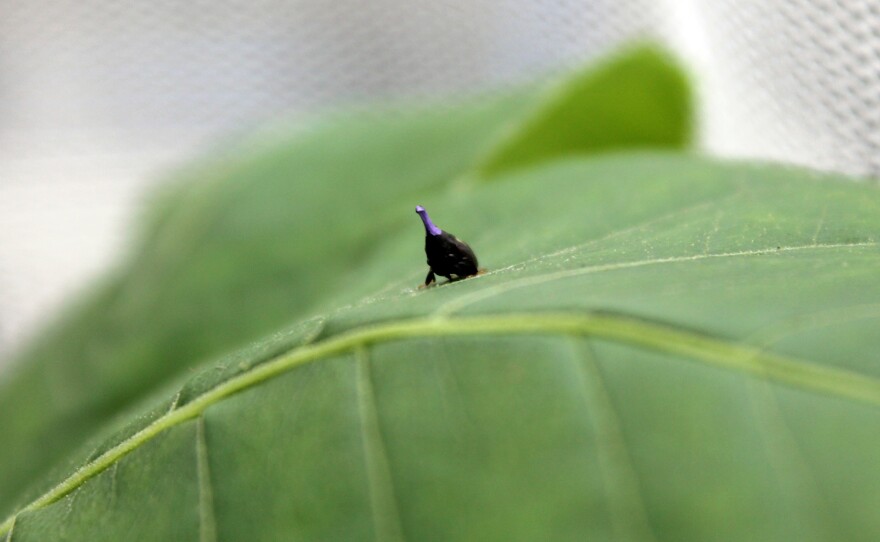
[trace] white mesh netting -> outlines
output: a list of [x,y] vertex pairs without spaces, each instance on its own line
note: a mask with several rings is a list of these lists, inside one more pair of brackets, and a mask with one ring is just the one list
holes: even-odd
[[159,169],[188,155],[211,137],[252,126],[280,114],[363,99],[445,94],[494,86],[580,63],[634,37],[659,38],[688,62],[700,87],[702,147],[723,156],[769,159],[860,175],[880,175],[880,2],[865,0],[790,0],[783,2],[720,0],[594,0],[573,1],[447,0],[443,2],[283,0],[207,2],[79,0],[0,1],[0,355],[22,339],[40,317],[55,309],[61,299],[104,266],[119,248],[138,195]]

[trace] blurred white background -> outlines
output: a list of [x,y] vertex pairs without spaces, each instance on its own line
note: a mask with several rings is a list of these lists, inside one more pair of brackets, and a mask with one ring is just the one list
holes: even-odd
[[168,168],[193,156],[212,141],[230,133],[243,132],[280,116],[366,99],[444,95],[487,88],[561,70],[605,53],[621,42],[647,37],[662,41],[688,63],[699,86],[701,147],[720,156],[769,159],[859,175],[880,175],[880,0],[825,0],[585,0],[577,1],[445,0],[418,3],[401,0],[294,0],[220,1],[0,0],[0,359],[33,334],[38,323],[114,260],[128,235],[142,195]]

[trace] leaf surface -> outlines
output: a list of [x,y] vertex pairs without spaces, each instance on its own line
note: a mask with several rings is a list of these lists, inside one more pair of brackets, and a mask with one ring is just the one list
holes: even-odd
[[[46,471],[60,472],[100,452],[100,445],[71,457],[72,451],[86,444],[97,428],[112,421],[118,427],[130,424],[125,414],[158,390],[186,376],[187,369],[259,338],[301,318],[356,301],[363,287],[360,270],[369,266],[381,281],[401,276],[397,266],[376,267],[374,253],[388,235],[411,228],[411,207],[448,191],[448,187],[473,185],[482,163],[506,145],[508,134],[529,135],[532,124],[567,104],[577,110],[585,100],[600,108],[615,97],[602,89],[621,78],[631,81],[640,67],[642,86],[683,79],[678,69],[660,54],[645,49],[632,51],[595,73],[588,70],[547,90],[544,84],[458,106],[381,109],[342,116],[295,135],[273,136],[266,141],[218,151],[221,156],[190,168],[180,189],[172,190],[151,215],[150,226],[128,259],[100,288],[39,337],[0,385],[0,436],[0,515],[48,489]],[[685,143],[688,118],[673,115],[668,117],[664,137],[651,139],[656,146],[679,147]],[[688,110],[688,95],[683,87],[652,102],[658,113]],[[561,152],[589,153],[606,147],[602,129],[589,138],[573,140]],[[627,116],[646,111],[613,110],[601,122],[610,138],[616,125],[633,125]],[[542,152],[516,163],[519,168],[554,157],[545,144]],[[629,133],[634,144],[645,141],[638,129]],[[560,119],[553,117],[541,123],[543,131]],[[648,123],[644,132],[656,133],[656,124]],[[566,132],[577,128],[566,119]],[[309,334],[281,345],[289,346]]]
[[[684,154],[629,153],[597,158],[554,161],[435,199],[431,216],[470,243],[490,271],[482,276],[426,290],[413,288],[421,278],[421,233],[415,218],[384,238],[341,297],[372,291],[362,301],[299,324],[255,347],[262,355],[239,354],[204,369],[166,399],[167,410],[108,438],[100,454],[0,528],[15,540],[118,540],[122,535],[146,539],[173,526],[184,538],[205,540],[346,539],[582,540],[586,538],[641,540],[767,539],[782,540],[874,540],[880,535],[880,409],[880,303],[877,188],[793,169],[717,162]],[[160,506],[166,483],[187,504]],[[305,335],[312,342],[298,346],[288,341]]]

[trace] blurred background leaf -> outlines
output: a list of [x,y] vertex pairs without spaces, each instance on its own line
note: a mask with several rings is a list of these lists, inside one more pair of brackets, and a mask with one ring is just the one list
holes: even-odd
[[692,115],[688,83],[679,70],[671,69],[674,61],[659,50],[641,49],[625,57],[565,81],[552,91],[535,115],[509,134],[503,143],[494,147],[479,169],[485,175],[525,166],[555,157],[622,148],[685,147],[691,138]]

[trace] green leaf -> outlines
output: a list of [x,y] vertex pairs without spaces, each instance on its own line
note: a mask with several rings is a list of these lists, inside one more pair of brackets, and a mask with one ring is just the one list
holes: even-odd
[[[193,166],[183,176],[183,186],[168,190],[150,217],[149,226],[125,263],[100,287],[36,341],[0,385],[0,435],[0,515],[46,490],[52,477],[39,476],[52,467],[58,472],[101,451],[86,448],[71,460],[72,450],[84,445],[97,428],[112,419],[115,427],[128,426],[127,410],[134,409],[158,389],[184,377],[188,369],[304,317],[356,301],[365,286],[401,275],[397,267],[374,268],[372,282],[361,278],[389,234],[412,228],[411,207],[455,186],[471,186],[485,157],[507,155],[507,133],[527,135],[534,125],[544,130],[556,120],[534,123],[569,103],[571,108],[605,107],[615,113],[602,116],[606,134],[617,134],[614,126],[638,126],[642,110],[614,110],[615,95],[602,87],[618,88],[617,78],[633,81],[633,66],[645,71],[641,85],[648,88],[656,80],[680,80],[678,69],[656,53],[643,49],[628,53],[593,75],[591,71],[559,86],[534,85],[502,97],[491,97],[463,105],[352,113],[299,133],[267,136],[218,153],[222,156]],[[682,87],[680,94],[662,94],[657,106],[666,112],[686,108],[688,96]],[[661,146],[681,146],[683,119],[669,117],[668,138],[654,141]],[[563,150],[583,153],[608,147],[599,137],[575,139],[577,150],[566,142]],[[656,133],[656,122],[645,122],[645,137],[637,130],[629,132],[635,145]],[[308,338],[306,333],[257,355],[265,357]],[[553,156],[543,144],[542,152],[516,165],[533,164]],[[417,263],[424,258],[410,253],[406,260]],[[563,132],[574,128],[568,118]]]
[[568,540],[599,539],[652,540],[876,540],[880,533],[880,361],[878,251],[879,188],[787,168],[733,164],[676,154],[631,154],[557,161],[435,199],[430,209],[436,221],[472,244],[489,273],[424,291],[414,287],[422,277],[420,225],[408,207],[409,224],[390,230],[358,275],[374,293],[356,304],[295,325],[244,354],[218,361],[169,394],[155,412],[107,439],[100,454],[0,527],[13,540],[215,540],[342,539]]
[[522,167],[555,157],[622,148],[643,147],[682,147],[688,145],[692,130],[690,91],[688,81],[672,59],[660,51],[650,48],[636,48],[592,71],[567,79],[551,89],[540,107],[505,138],[481,163],[479,169],[482,174],[489,175]]

